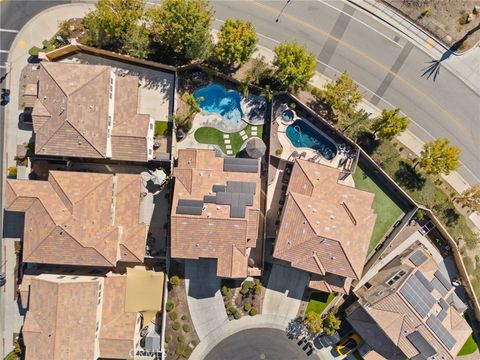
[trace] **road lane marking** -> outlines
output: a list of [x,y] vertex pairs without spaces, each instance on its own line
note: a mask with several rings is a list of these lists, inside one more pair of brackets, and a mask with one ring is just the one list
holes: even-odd
[[[390,68],[381,63],[369,55],[350,44],[340,39],[337,39],[326,31],[315,26],[294,16],[284,12],[281,16],[289,19],[294,22],[310,29],[327,37],[337,41],[342,45],[361,56],[385,71],[392,74],[395,78],[399,80],[409,87],[415,92],[423,97],[442,113],[446,116],[448,120],[452,123],[470,138],[477,144],[480,144],[480,140],[457,119],[449,113],[447,109],[419,89],[409,81],[399,75],[392,72]],[[253,0],[246,0],[254,5],[270,12],[274,14],[278,13],[278,10],[266,4]]]
[[0,50],[0,53],[7,53],[10,51],[4,50]]
[[18,33],[18,30],[6,29],[0,28],[0,32],[7,32],[14,33]]

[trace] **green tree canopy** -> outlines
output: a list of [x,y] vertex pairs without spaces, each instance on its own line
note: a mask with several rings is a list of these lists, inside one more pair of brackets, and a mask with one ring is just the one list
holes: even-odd
[[304,321],[307,328],[314,334],[316,334],[322,331],[323,327],[323,320],[321,317],[321,315],[316,312],[312,311],[308,311],[305,317]]
[[425,144],[421,153],[419,164],[425,171],[428,174],[438,175],[442,173],[447,175],[451,171],[456,170],[459,166],[460,150],[458,147],[451,145],[450,140],[446,138],[439,138]]
[[406,130],[409,125],[409,118],[405,116],[401,116],[399,113],[401,109],[397,108],[392,110],[383,109],[381,115],[374,120],[371,129],[378,137],[388,140],[392,140],[395,136]]
[[323,328],[326,334],[326,335],[330,336],[332,335],[340,328],[341,324],[341,320],[337,318],[335,313],[333,311],[329,311],[323,321]]
[[470,210],[476,212],[480,212],[480,184],[478,184],[466,190],[461,194],[454,199],[463,206],[468,208]]
[[[136,41],[140,41],[143,45],[148,39],[148,31],[139,31],[140,23],[144,16],[144,0],[132,0],[128,1],[122,0],[99,0],[94,9],[87,14],[82,21],[86,34],[86,43],[92,46],[117,51],[121,51],[125,43],[132,35],[136,37]],[[130,49],[133,45],[129,44],[126,49]],[[139,36],[143,36],[142,40]]]
[[350,77],[346,71],[339,78],[334,81],[327,83],[323,94],[324,98],[332,107],[337,116],[344,117],[352,116],[358,104],[362,101],[363,97],[354,81]]
[[338,124],[343,133],[352,139],[356,140],[359,133],[363,132],[368,130],[371,121],[370,116],[371,114],[362,109],[358,111],[354,111],[350,116],[339,119]]
[[174,57],[176,62],[185,63],[197,59],[206,59],[209,55],[212,48],[212,42],[210,32],[210,28],[213,18],[213,11],[206,0],[165,0],[161,5],[151,8],[148,14],[151,24],[152,35],[159,45],[159,53],[167,53]]
[[273,63],[276,69],[275,71],[275,75],[283,86],[287,89],[295,92],[299,90],[303,90],[307,88],[310,80],[313,76],[316,65],[315,55],[307,50],[305,46],[301,46],[295,41],[293,42],[283,42],[274,48],[275,56]]
[[254,51],[258,40],[255,29],[251,22],[245,22],[240,19],[236,20],[228,19],[222,26],[218,35],[218,42],[215,48],[215,55],[218,61],[228,67],[230,67],[236,64],[242,64],[248,61]]

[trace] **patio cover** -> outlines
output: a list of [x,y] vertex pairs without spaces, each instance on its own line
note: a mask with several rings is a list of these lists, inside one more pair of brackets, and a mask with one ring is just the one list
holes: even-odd
[[142,266],[137,266],[133,268],[127,268],[127,282],[126,291],[125,312],[141,312],[144,319],[144,323],[148,323],[155,317],[156,313],[162,309],[163,292],[164,284],[164,273],[151,271]]

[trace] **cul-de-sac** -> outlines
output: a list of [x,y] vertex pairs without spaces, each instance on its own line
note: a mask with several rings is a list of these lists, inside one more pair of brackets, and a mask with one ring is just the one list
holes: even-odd
[[0,358],[6,360],[337,360],[480,360],[480,0],[211,0],[110,0],[40,1],[0,0],[0,173]]

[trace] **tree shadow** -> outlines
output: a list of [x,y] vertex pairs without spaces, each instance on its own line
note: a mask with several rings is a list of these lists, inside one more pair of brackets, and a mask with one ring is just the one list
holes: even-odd
[[358,133],[357,138],[357,144],[366,152],[370,155],[374,153],[381,143],[381,141],[375,138],[375,137],[372,133],[365,131],[363,131]]
[[447,208],[443,210],[444,218],[445,221],[447,226],[450,227],[455,226],[458,222],[460,215],[456,212],[454,208]]
[[400,185],[406,188],[411,191],[417,190],[421,190],[425,184],[426,180],[412,165],[404,161],[399,161],[399,169],[395,173],[395,178]]
[[467,32],[461,39],[457,41],[448,49],[442,54],[441,58],[437,60],[433,60],[426,62],[427,66],[421,70],[423,71],[421,77],[425,77],[429,80],[433,75],[433,81],[435,82],[437,77],[440,73],[441,63],[446,60],[452,56],[462,45],[468,38],[471,35],[480,29],[480,22],[476,27]]

